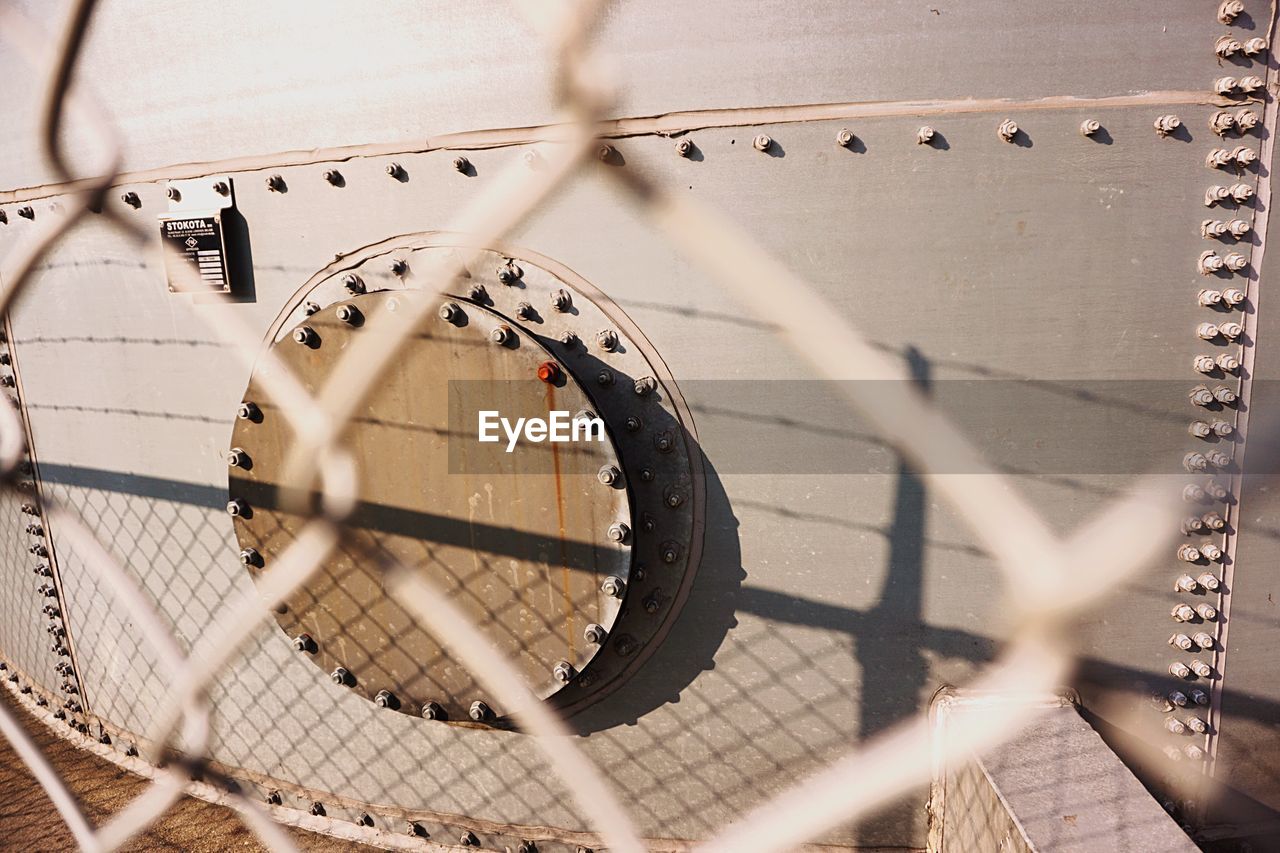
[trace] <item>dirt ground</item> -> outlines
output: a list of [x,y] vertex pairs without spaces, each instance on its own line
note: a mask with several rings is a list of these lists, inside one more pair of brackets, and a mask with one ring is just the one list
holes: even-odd
[[[97,826],[136,796],[148,782],[93,754],[80,751],[57,736],[13,702],[8,692],[0,689],[0,700],[14,713],[79,800],[91,824]],[[76,849],[73,837],[39,784],[4,738],[0,738],[0,850],[43,851],[66,851]],[[144,834],[132,840],[124,849],[134,851],[256,851],[265,849],[230,809],[190,797],[184,798]],[[322,836],[286,828],[301,849],[312,851],[368,851],[374,849]]]

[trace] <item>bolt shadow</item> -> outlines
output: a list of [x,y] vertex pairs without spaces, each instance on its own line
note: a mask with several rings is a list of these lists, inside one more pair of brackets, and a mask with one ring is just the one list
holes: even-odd
[[943,151],[950,150],[951,146],[943,133],[935,129],[933,137],[927,142],[922,144],[925,147]]
[[249,227],[243,215],[233,206],[222,212],[222,222],[226,243],[226,260],[231,289],[228,300],[239,303],[256,303],[256,284],[252,259],[252,246]]
[[1010,141],[1016,147],[1028,149],[1032,148],[1034,144],[1031,138],[1023,129],[1020,128]]
[[1086,137],[1097,144],[1104,145],[1112,145],[1115,141],[1105,126],[1102,126],[1091,135]]

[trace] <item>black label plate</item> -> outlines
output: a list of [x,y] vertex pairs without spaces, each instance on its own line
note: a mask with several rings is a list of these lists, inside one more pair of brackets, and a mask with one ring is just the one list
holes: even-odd
[[[231,288],[228,276],[224,238],[220,215],[161,216],[161,235],[165,249],[165,267],[170,291],[181,292],[198,291],[212,291],[229,292]],[[195,272],[194,281],[190,275]]]

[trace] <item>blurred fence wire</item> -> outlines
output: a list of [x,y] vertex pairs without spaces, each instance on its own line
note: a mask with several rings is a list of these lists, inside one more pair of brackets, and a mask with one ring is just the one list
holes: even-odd
[[[343,536],[343,521],[354,506],[359,461],[340,445],[344,427],[386,372],[432,305],[401,312],[389,333],[359,340],[314,397],[278,360],[265,374],[296,436],[286,470],[296,506],[310,506],[311,520],[277,563],[261,577],[257,596],[227,603],[185,656],[148,597],[79,518],[46,496],[43,510],[73,542],[86,567],[140,626],[167,674],[169,689],[144,744],[147,758],[162,768],[145,792],[99,828],[90,826],[78,802],[2,704],[0,730],[31,769],[83,850],[111,850],[127,843],[169,810],[196,776],[208,739],[208,694],[215,678],[281,601],[313,575]],[[909,381],[873,383],[840,382],[854,405],[932,489],[950,503],[1002,570],[1018,627],[1001,656],[972,688],[1037,693],[1060,685],[1071,669],[1063,628],[1076,613],[1156,555],[1175,509],[1172,493],[1147,480],[1070,537],[1058,537],[1008,478],[997,473]],[[745,308],[773,325],[822,379],[910,379],[906,368],[874,347],[809,285],[762,250],[725,215],[672,193],[633,170],[597,168],[598,128],[611,103],[590,40],[604,0],[550,3],[522,0],[516,9],[545,41],[563,116],[559,138],[540,144],[545,170],[511,169],[464,209],[449,230],[477,235],[472,245],[490,245],[512,230],[568,181],[614,180],[670,241],[722,284]],[[101,204],[118,176],[121,142],[75,71],[95,6],[94,0],[76,0],[60,37],[41,54],[48,40],[13,6],[0,6],[0,32],[36,69],[45,68],[41,137],[44,156],[59,178],[73,189],[63,212],[0,264],[0,313],[29,287],[36,265],[93,209],[142,250],[151,235]],[[923,717],[850,747],[847,754],[777,798],[736,820],[704,849],[721,851],[788,850],[865,815],[928,780],[937,753]],[[575,745],[561,719],[539,702],[519,702],[526,690],[509,665],[439,590],[405,567],[390,570],[387,587],[506,704],[534,708],[522,721],[610,851],[646,849],[609,781]],[[1011,703],[952,727],[941,757],[960,757],[1011,738],[1032,712]],[[228,307],[204,316],[247,370],[273,355]],[[20,412],[7,402],[0,406],[0,460],[8,490],[15,489],[24,443]],[[264,807],[241,796],[234,805],[245,824],[270,849],[293,849]],[[98,141],[100,163],[71,163],[58,141],[69,118]],[[432,272],[435,290],[447,291],[467,259],[458,257]],[[771,310],[779,292],[785,292],[793,311]],[[1084,566],[1069,555],[1082,549],[1095,556]],[[323,499],[306,505],[303,497],[318,491]],[[176,751],[185,760],[161,762]],[[187,287],[201,288],[193,272]]]

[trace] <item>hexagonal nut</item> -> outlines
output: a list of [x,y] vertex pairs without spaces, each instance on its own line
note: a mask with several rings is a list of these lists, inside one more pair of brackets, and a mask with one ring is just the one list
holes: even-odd
[[1171,615],[1174,620],[1180,622],[1189,622],[1195,619],[1196,613],[1190,606],[1184,603],[1181,603],[1174,606],[1171,611]]
[[1188,428],[1189,434],[1197,438],[1208,438],[1213,432],[1211,426],[1207,423],[1203,421],[1192,421]]
[[1217,18],[1219,22],[1226,25],[1230,25],[1235,19],[1240,14],[1244,11],[1244,5],[1242,0],[1223,0],[1218,9],[1217,14]]
[[1238,203],[1242,203],[1247,201],[1253,197],[1254,193],[1254,189],[1249,185],[1242,183],[1237,183],[1229,187],[1228,191],[1231,197]]
[[618,334],[610,328],[597,333],[596,338],[597,344],[603,349],[611,352],[617,349],[619,342]]
[[1158,116],[1153,125],[1158,136],[1165,137],[1171,134],[1181,126],[1181,122],[1178,116],[1171,114]]
[[1212,87],[1215,92],[1220,95],[1230,95],[1238,86],[1239,82],[1235,77],[1225,76],[1214,80]]
[[1086,119],[1080,124],[1079,131],[1084,137],[1090,137],[1097,133],[1101,128],[1100,122],[1095,119]]
[[1224,168],[1232,164],[1233,160],[1231,152],[1224,148],[1213,148],[1206,157],[1205,163],[1207,168]]
[[758,134],[753,140],[753,146],[757,151],[766,152],[773,146],[773,141],[771,137],[765,134]]
[[1216,591],[1220,586],[1220,581],[1215,575],[1206,572],[1196,578],[1197,582],[1206,589],[1210,591]]
[[610,541],[621,544],[625,543],[629,540],[631,531],[628,524],[621,522],[616,522],[608,528],[607,535]]
[[1226,373],[1235,373],[1240,367],[1240,362],[1234,355],[1227,353],[1223,353],[1216,357],[1215,364]]
[[474,721],[481,722],[489,718],[492,712],[485,702],[476,699],[470,706],[468,712],[468,717]]
[[1217,368],[1216,362],[1212,356],[1206,355],[1199,355],[1194,357],[1193,362],[1193,369],[1197,372],[1204,374],[1213,374]]
[[1191,661],[1190,666],[1191,670],[1198,676],[1204,678],[1210,677],[1213,673],[1212,667],[1200,660],[1196,659]]
[[1228,232],[1228,225],[1225,221],[1208,219],[1210,220],[1203,220],[1201,226],[1201,234],[1204,239],[1210,239],[1223,237]]
[[563,684],[569,683],[576,676],[576,670],[568,661],[562,660],[553,665],[552,673],[555,680]]
[[1216,401],[1225,405],[1230,405],[1235,403],[1238,398],[1235,391],[1225,386],[1216,386],[1212,393]]
[[621,478],[621,472],[615,465],[608,464],[601,467],[597,474],[597,478],[600,483],[611,486],[620,482]]
[[679,156],[686,158],[690,157],[694,150],[694,145],[691,139],[681,139],[676,144],[676,151]]
[[348,685],[352,684],[354,680],[351,674],[346,668],[339,666],[334,669],[330,675],[330,679],[334,684],[341,685]]
[[615,598],[622,598],[625,593],[626,585],[622,579],[612,575],[605,578],[600,585],[601,592],[607,596]]
[[607,638],[607,632],[604,627],[596,623],[589,623],[584,630],[584,639],[589,643],[596,645],[603,645]]
[[932,141],[936,134],[936,132],[931,126],[923,126],[918,129],[916,138],[918,144],[928,144]]
[[1006,119],[997,127],[997,134],[1000,139],[1008,143],[1012,143],[1016,137],[1019,131],[1018,125],[1012,120]]
[[1230,158],[1238,165],[1242,167],[1246,167],[1257,161],[1258,155],[1256,151],[1246,146],[1238,146],[1230,152]]
[[1242,51],[1243,46],[1233,35],[1227,34],[1217,38],[1214,45],[1214,50],[1217,55],[1222,58],[1226,58]]
[[1217,616],[1216,608],[1209,604],[1205,603],[1197,604],[1195,610],[1200,617],[1208,621],[1212,621],[1216,620]]
[[1246,295],[1244,291],[1238,288],[1228,288],[1222,292],[1222,300],[1229,306],[1234,307],[1243,303],[1246,299]]
[[1255,56],[1267,50],[1269,46],[1268,40],[1261,37],[1255,37],[1244,42],[1241,48],[1244,54],[1251,56]]
[[444,719],[445,715],[443,707],[438,703],[434,701],[428,701],[421,706],[420,713],[421,717],[428,720],[440,720]]
[[1169,668],[1169,672],[1177,678],[1187,678],[1192,674],[1191,669],[1181,662],[1175,662],[1170,664]]
[[1227,223],[1227,227],[1232,236],[1239,239],[1248,234],[1252,229],[1251,223],[1242,219],[1234,219]]

